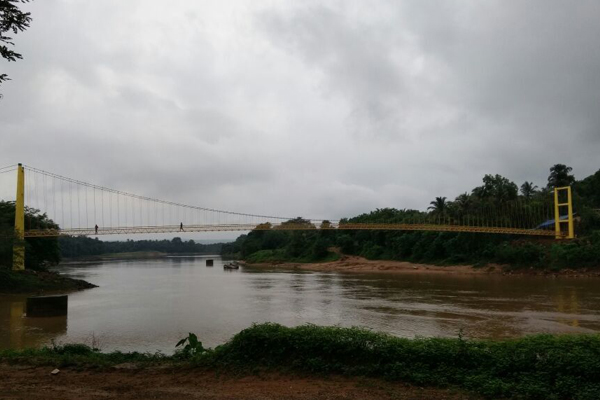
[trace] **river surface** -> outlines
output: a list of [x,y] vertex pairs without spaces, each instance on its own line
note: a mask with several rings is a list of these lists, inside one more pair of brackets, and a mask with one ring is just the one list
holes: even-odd
[[116,350],[172,353],[176,342],[190,332],[196,333],[204,344],[211,347],[223,343],[236,333],[256,322],[271,321],[291,326],[309,323],[321,325],[361,326],[403,337],[456,337],[461,330],[464,336],[476,338],[502,338],[537,333],[588,333],[600,331],[600,278],[555,278],[490,275],[402,274],[373,274],[320,272],[242,267],[235,271],[225,271],[221,260],[214,256],[214,267],[206,267],[204,257],[176,257],[164,259],[63,266],[58,269],[62,273],[94,283],[98,288],[69,294],[69,312],[67,317],[49,318],[23,318],[26,296],[0,296],[0,348],[16,348],[45,345],[50,343],[81,342],[99,347],[104,351]]

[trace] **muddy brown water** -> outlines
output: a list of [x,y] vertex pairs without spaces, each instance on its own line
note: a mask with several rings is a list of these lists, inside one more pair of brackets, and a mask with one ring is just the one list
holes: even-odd
[[235,271],[224,270],[222,261],[215,257],[215,267],[206,267],[203,257],[179,257],[154,260],[113,262],[58,267],[62,273],[94,283],[98,288],[69,294],[69,316],[56,318],[23,318],[26,296],[0,296],[0,348],[19,348],[44,345],[50,343],[81,342],[100,347],[104,351],[116,350],[172,353],[176,341],[193,331],[207,347],[223,343],[236,333],[254,323],[269,321],[291,326],[309,323],[321,325],[361,326],[403,337],[455,337],[460,333],[471,338],[503,338],[538,333],[591,333],[600,331],[600,278],[555,278],[493,275],[395,274],[375,274],[320,272],[244,267]]

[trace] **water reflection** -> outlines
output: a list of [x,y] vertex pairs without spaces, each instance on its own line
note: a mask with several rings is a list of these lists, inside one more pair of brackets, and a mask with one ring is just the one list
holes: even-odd
[[329,273],[294,270],[244,268],[234,271],[224,271],[222,260],[212,257],[215,261],[213,268],[206,268],[203,258],[180,258],[121,262],[63,267],[64,273],[91,281],[101,287],[69,295],[69,319],[49,321],[22,319],[25,298],[0,297],[0,347],[19,347],[43,344],[54,338],[59,341],[88,341],[92,335],[104,350],[172,351],[175,343],[189,332],[196,332],[207,346],[214,346],[224,342],[234,334],[256,322],[272,321],[291,326],[307,323],[323,325],[362,326],[404,337],[425,336],[456,336],[460,330],[468,337],[501,338],[539,332],[600,332],[600,287],[595,279],[557,279],[521,277],[415,274],[406,275]]
[[557,307],[557,311],[568,314],[575,317],[572,319],[561,319],[562,323],[568,324],[574,327],[578,327],[580,325],[577,316],[580,311],[578,295],[577,291],[571,287],[562,288],[560,292],[556,298]]
[[27,318],[24,316],[26,309],[26,296],[0,296],[0,348],[7,348],[40,347],[38,346],[49,343],[53,338],[63,335],[67,332],[67,316],[44,318]]

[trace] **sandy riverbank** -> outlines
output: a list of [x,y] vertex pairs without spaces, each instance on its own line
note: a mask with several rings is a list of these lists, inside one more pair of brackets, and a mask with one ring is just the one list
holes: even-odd
[[298,269],[316,271],[322,271],[356,273],[426,274],[484,275],[529,275],[583,277],[600,277],[600,271],[583,269],[579,270],[566,269],[559,271],[542,270],[530,268],[510,269],[503,265],[492,264],[481,267],[476,267],[469,265],[456,265],[440,266],[399,261],[383,260],[368,260],[362,257],[342,255],[339,260],[325,263],[280,263],[248,264],[252,267],[276,267],[284,269]]

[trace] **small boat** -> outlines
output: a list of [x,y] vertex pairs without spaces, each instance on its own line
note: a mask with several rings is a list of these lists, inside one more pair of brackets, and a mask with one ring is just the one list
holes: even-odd
[[226,263],[223,268],[226,269],[232,270],[237,269],[235,270],[239,269],[239,264],[235,263]]

